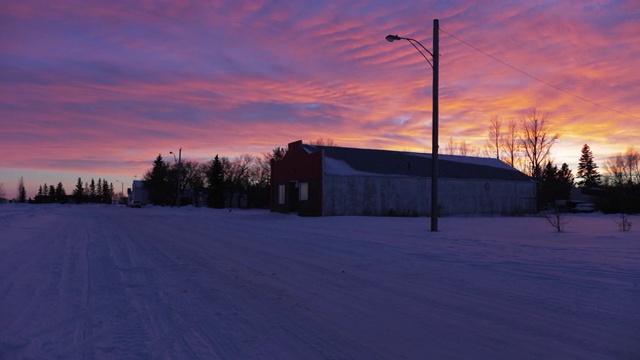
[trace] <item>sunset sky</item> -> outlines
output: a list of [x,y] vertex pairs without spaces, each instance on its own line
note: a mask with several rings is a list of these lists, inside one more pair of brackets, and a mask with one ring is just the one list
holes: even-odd
[[415,38],[431,50],[434,18],[440,19],[440,148],[443,152],[450,139],[479,148],[484,147],[491,118],[518,119],[531,107],[548,114],[552,132],[561,134],[552,154],[556,163],[568,162],[575,174],[582,144],[589,144],[601,169],[608,157],[640,142],[640,1],[618,1],[380,1],[262,0],[240,1],[55,1],[5,0],[0,3],[0,180],[10,198],[15,196],[19,178],[24,176],[28,197],[35,197],[39,185],[62,183],[70,194],[78,179],[107,178],[119,192],[121,180],[128,188],[132,180],[143,176],[158,154],[173,162],[172,152],[182,148],[183,159],[206,162],[215,157],[263,153],[296,140],[332,139],[340,146],[431,152],[431,67],[407,41],[387,43],[386,34]]

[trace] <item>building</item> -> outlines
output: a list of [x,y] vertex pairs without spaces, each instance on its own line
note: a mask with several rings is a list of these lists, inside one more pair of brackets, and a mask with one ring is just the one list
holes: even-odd
[[[309,145],[296,141],[288,145],[288,151],[281,160],[272,161],[271,172],[271,210],[285,213],[294,212],[304,216],[359,215],[389,216],[430,216],[431,206],[431,179],[432,159],[430,154],[366,149]],[[447,155],[440,155],[438,164],[439,170],[438,192],[440,215],[483,214],[499,214],[508,215],[536,212],[536,184],[533,179],[498,159]]]
[[149,192],[146,187],[144,180],[133,180],[131,189],[127,189],[128,193],[128,203],[127,205],[131,206],[134,201],[138,202],[142,205],[146,205],[150,203]]

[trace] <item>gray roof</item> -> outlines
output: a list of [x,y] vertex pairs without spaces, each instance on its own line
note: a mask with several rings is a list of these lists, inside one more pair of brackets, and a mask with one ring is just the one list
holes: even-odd
[[[323,150],[325,158],[330,158],[343,162],[357,172],[371,174],[428,177],[432,177],[432,154],[369,149],[311,145],[303,144],[303,148],[310,153]],[[532,178],[528,176],[498,159],[490,158],[448,155],[438,155],[438,169],[439,177],[450,178],[493,179],[519,181],[532,181]]]

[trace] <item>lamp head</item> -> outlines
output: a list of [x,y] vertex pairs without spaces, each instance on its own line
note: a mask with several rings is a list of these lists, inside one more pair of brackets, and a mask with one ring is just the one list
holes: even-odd
[[402,38],[397,35],[388,35],[387,34],[386,39],[388,42],[392,42],[397,40],[401,40]]

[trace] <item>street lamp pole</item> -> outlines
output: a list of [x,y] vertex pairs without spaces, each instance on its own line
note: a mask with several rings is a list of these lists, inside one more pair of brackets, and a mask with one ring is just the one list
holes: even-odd
[[[181,206],[181,169],[182,171],[181,162],[181,148],[179,148],[179,152],[177,162],[178,169],[177,182],[177,193],[176,206],[179,207]],[[175,160],[175,155],[171,150],[169,154],[173,154]]]
[[115,180],[118,184],[118,182],[121,183],[121,191],[119,203],[121,204],[123,203],[124,195],[123,197],[124,183],[122,181],[116,180]]
[[[438,231],[438,215],[439,211],[438,198],[438,152],[439,148],[438,141],[439,125],[438,121],[439,117],[439,103],[438,99],[439,77],[439,20],[434,18],[433,25],[433,52],[429,51],[417,40],[410,38],[400,37],[397,35],[388,35],[386,38],[387,41],[392,42],[396,40],[408,40],[415,49],[424,57],[433,69],[432,112],[432,169],[431,192],[431,231],[434,232]],[[419,49],[421,48],[431,56],[433,62]]]

